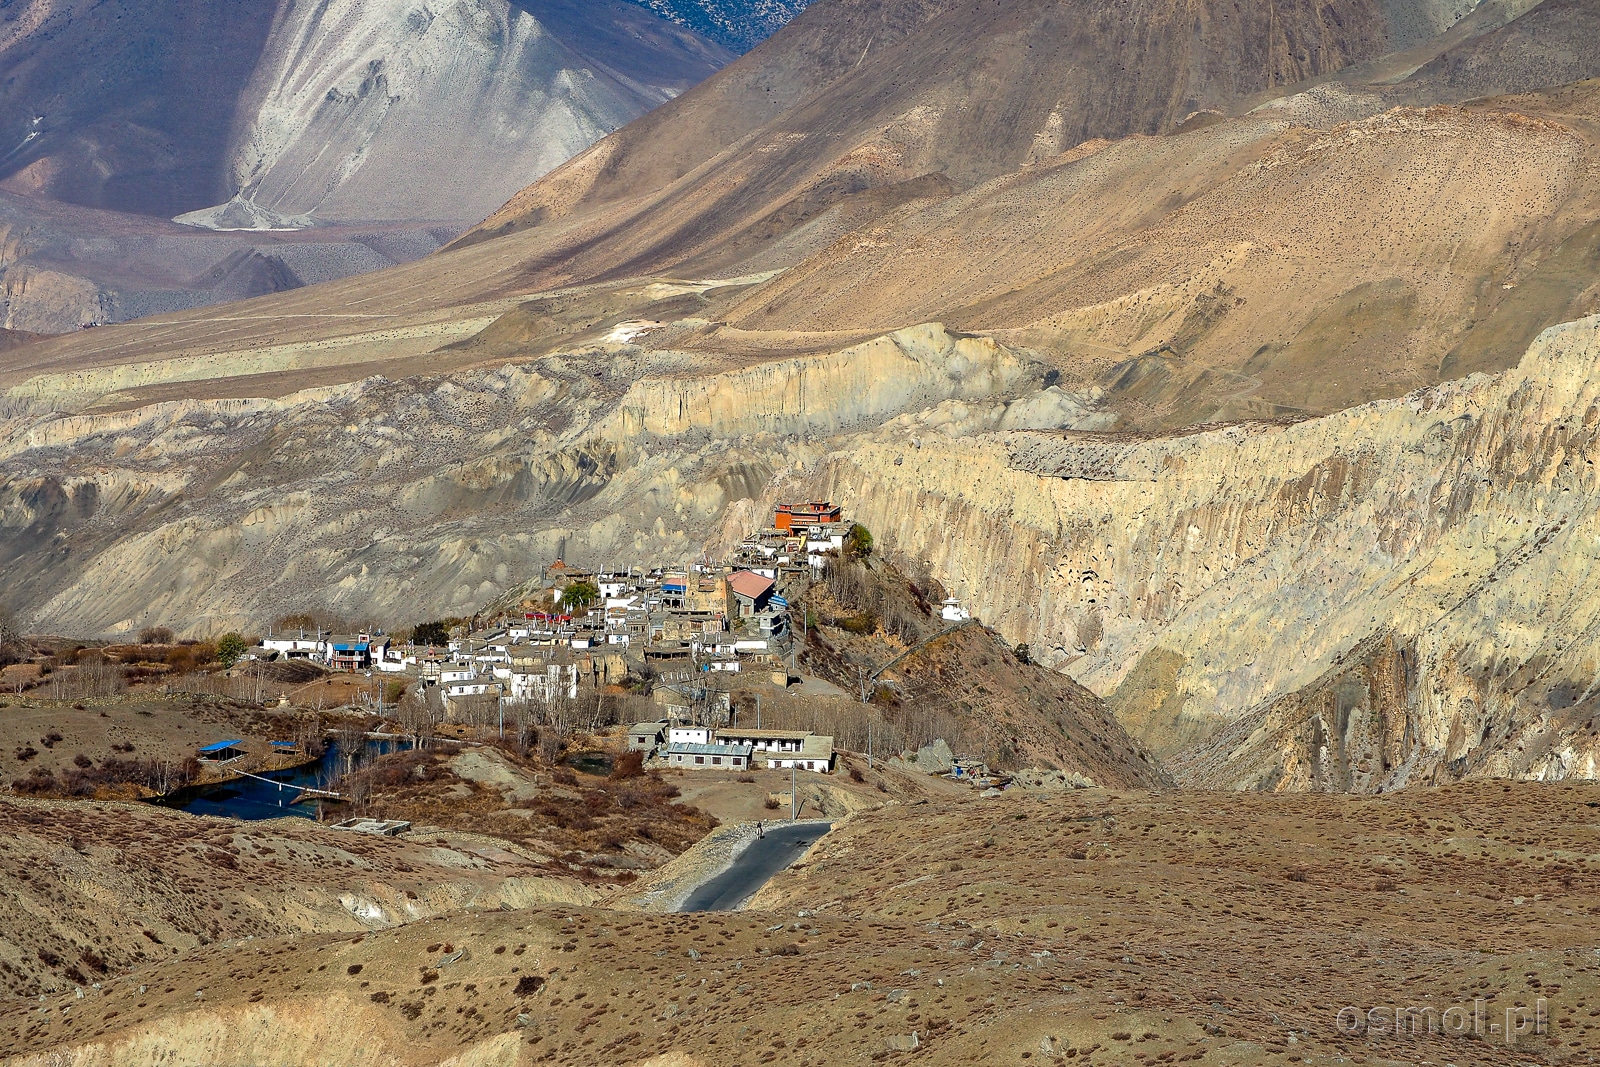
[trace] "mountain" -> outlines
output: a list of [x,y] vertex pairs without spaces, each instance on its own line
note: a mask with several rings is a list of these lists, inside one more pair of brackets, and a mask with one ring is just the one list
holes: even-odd
[[[448,238],[494,210],[513,192],[606,134],[713,73],[733,55],[711,42],[621,0],[462,0],[430,5],[407,0],[346,0],[325,4],[286,0],[234,10],[169,0],[153,4],[28,1],[8,7],[0,27],[0,184],[9,215],[22,214],[18,246],[7,250],[5,268],[66,273],[87,296],[48,312],[34,304],[7,317],[58,331],[86,322],[214,302],[220,294],[171,279],[193,264],[165,263],[132,282],[114,276],[135,240],[146,246],[172,233],[146,216],[210,230],[277,231],[340,223],[393,232],[401,245],[424,222]],[[124,237],[90,252],[53,203],[136,216],[108,228]],[[394,263],[341,240],[343,264],[310,273],[314,281]],[[260,252],[258,236],[247,234],[206,244],[214,265],[237,253]],[[79,247],[67,263],[48,246],[63,232]],[[175,294],[150,305],[124,295],[129,287]],[[403,260],[433,250],[437,241],[417,247]]]
[[681,0],[632,0],[674,23],[687,27],[735,52],[741,53],[749,50],[794,18],[810,0]]
[[[1589,594],[1588,386],[1600,291],[1600,65],[1600,4],[1488,2],[1469,12],[1426,5],[1235,8],[1033,0],[998,7],[959,0],[821,0],[739,61],[553,171],[448,249],[387,271],[14,348],[0,358],[0,557],[6,598],[37,628],[108,635],[166,622],[198,635],[315,607],[394,621],[468,614],[558,555],[592,565],[676,559],[737,540],[778,500],[833,496],[910,572],[926,568],[1006,640],[1090,690],[1183,781],[1258,788],[1371,790],[1481,776],[1592,777]],[[268,276],[250,259],[236,277]]]
[[[631,5],[615,2],[461,0],[430,6],[406,0],[355,0],[318,4],[282,0],[235,11],[173,1],[149,4],[30,1],[13,6],[0,31],[0,59],[9,73],[0,94],[0,142],[9,149],[0,166],[0,188],[86,206],[166,217],[201,211],[239,196],[272,217],[329,219],[473,219],[493,210],[509,194],[604,134],[706,77],[728,58],[728,53]],[[88,69],[95,78],[67,76]]]

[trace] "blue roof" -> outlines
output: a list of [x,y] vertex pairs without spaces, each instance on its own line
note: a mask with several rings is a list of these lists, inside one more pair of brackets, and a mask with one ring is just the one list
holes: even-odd
[[748,758],[753,750],[753,746],[748,744],[736,745],[685,743],[675,743],[668,746],[667,754],[712,755],[740,756]]
[[235,740],[220,741],[200,748],[199,752],[211,752],[220,751],[238,746],[243,743],[241,739],[233,739]]
[[281,748],[290,748],[297,747],[298,742],[292,741],[272,741],[269,742],[271,746]]

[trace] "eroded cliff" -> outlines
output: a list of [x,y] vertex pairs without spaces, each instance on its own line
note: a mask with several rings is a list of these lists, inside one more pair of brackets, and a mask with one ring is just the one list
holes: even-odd
[[[984,617],[1108,698],[1126,725],[1166,756],[1203,744],[1174,765],[1193,780],[1226,786],[1373,789],[1479,774],[1552,778],[1595,775],[1594,695],[1600,663],[1597,624],[1596,428],[1600,425],[1600,317],[1547,330],[1512,372],[1471,378],[1292,425],[1243,424],[1172,437],[1122,440],[1022,433],[915,439],[887,431],[828,456],[815,483],[819,491],[851,502],[860,518],[910,557],[929,560]],[[1374,678],[1350,676],[1354,661]]]

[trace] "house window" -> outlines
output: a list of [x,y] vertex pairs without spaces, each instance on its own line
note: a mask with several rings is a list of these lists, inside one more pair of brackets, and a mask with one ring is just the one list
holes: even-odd
[[705,756],[695,756],[695,763],[698,764],[703,765],[705,761]]
[[722,757],[713,757],[712,761],[714,765],[722,765]]

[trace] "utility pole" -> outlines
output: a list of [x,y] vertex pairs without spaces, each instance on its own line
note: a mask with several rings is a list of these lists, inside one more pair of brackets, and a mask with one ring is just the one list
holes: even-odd
[[868,751],[869,769],[872,769],[874,765],[873,760],[873,725],[869,717],[867,722],[868,736]]
[[760,692],[755,693],[756,717],[756,727],[759,732],[761,725]]
[[504,741],[504,694],[502,690],[497,697],[499,725],[499,736],[500,740]]
[[796,763],[791,760],[791,822],[797,821],[798,813],[797,778]]

